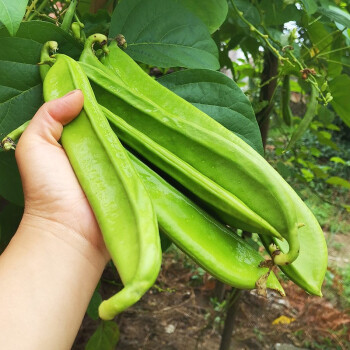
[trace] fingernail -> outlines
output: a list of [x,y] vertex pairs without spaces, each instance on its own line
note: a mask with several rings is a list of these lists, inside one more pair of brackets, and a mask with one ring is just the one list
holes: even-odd
[[68,97],[70,95],[74,94],[78,91],[82,91],[80,89],[76,89],[72,91],[71,91],[62,97],[64,98]]

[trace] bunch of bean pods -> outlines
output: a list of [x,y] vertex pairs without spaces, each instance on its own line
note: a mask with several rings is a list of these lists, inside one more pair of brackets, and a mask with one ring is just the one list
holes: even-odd
[[[315,217],[295,192],[267,161],[240,138],[204,113],[160,84],[147,74],[113,41],[107,48],[107,38],[101,34],[94,34],[87,39],[79,61],[62,54],[49,55],[58,45],[54,42],[48,42],[43,47],[41,59],[52,66],[42,65],[40,69],[43,80],[44,99],[48,101],[62,96],[71,90],[80,89],[84,95],[84,107],[78,117],[64,127],[61,142],[99,223],[104,240],[124,285],[123,289],[99,306],[100,318],[110,319],[138,301],[154,283],[161,267],[161,249],[159,231],[164,234],[191,258],[220,281],[241,289],[270,288],[285,294],[271,268],[272,264],[278,265],[288,277],[308,293],[321,296],[321,288],[327,265],[327,249],[323,233]],[[258,233],[272,258],[270,267],[254,249],[230,228]],[[102,46],[102,58],[97,58],[94,51],[95,42]]]

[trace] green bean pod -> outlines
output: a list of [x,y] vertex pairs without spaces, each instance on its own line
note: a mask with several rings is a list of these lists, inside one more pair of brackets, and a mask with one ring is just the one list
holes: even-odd
[[[91,43],[87,42],[80,59],[83,68],[90,80],[101,87],[103,92],[95,91],[98,101],[113,112],[119,114],[120,99],[130,105],[129,112],[120,115],[125,121],[161,147],[163,155],[157,154],[150,147],[142,151],[142,141],[133,138],[134,146],[138,142],[139,152],[159,167],[217,210],[218,214],[226,222],[235,227],[286,239],[289,245],[289,252],[273,256],[276,264],[288,264],[295,260],[299,252],[298,231],[294,205],[284,190],[284,181],[280,176],[262,157],[243,141],[211,118],[149,77],[133,60],[115,45],[110,47],[111,53],[106,59],[115,60],[118,68],[115,72],[104,66],[94,55],[91,49]],[[164,149],[168,155],[164,156]]]
[[[291,187],[283,180],[282,186],[284,187],[293,203],[296,212],[297,222],[305,225],[298,228],[298,236],[300,244],[300,250],[299,255],[295,261],[290,265],[280,266],[281,270],[294,282],[310,294],[322,296],[321,288],[327,268],[328,257],[327,248],[323,232],[317,220],[311,211]],[[151,86],[140,83],[137,86],[138,91],[156,100],[158,104],[165,108],[169,108],[177,114],[190,116],[191,120],[200,121],[195,112],[196,108],[187,103],[183,103],[182,99],[177,98],[177,103],[173,103],[171,92],[164,88],[160,88],[152,78]],[[130,63],[131,59],[114,43],[109,46],[110,53],[104,57],[104,63],[125,83],[132,79],[133,85],[139,80],[138,67]],[[95,86],[98,93],[99,101],[109,105],[113,104],[113,108],[118,111],[120,116],[126,119],[126,113],[130,113],[130,105],[127,105],[121,98],[114,96],[114,98],[108,101],[106,96],[111,96],[102,93],[101,87]],[[288,252],[288,247],[287,243],[275,238],[268,237],[267,235],[260,235],[267,249],[274,243],[284,252]],[[318,102],[312,89],[309,110],[314,111],[314,101]],[[215,130],[227,138],[227,134],[222,132],[222,128],[215,128]],[[127,65],[118,64],[126,60]],[[140,113],[135,107],[132,112]],[[157,89],[161,89],[161,94]],[[119,107],[116,106],[119,101]],[[306,115],[312,114],[312,111]]]
[[66,55],[56,55],[56,61],[45,77],[44,84],[44,100],[48,101],[62,96],[71,90],[80,89],[84,95],[84,107],[78,117],[64,127],[61,141],[76,175],[87,197],[96,217],[108,250],[117,268],[124,285],[123,289],[115,295],[102,303],[99,308],[100,317],[107,320],[112,318],[117,314],[137,302],[146,291],[153,285],[161,266],[161,253],[159,235],[155,213],[147,191],[130,161],[123,147],[109,125],[107,120],[98,105],[88,80],[78,63]]
[[[268,268],[257,267],[263,260],[257,251],[253,249],[250,245],[212,217],[197,205],[173,187],[132,154],[128,154],[146,187],[154,205],[160,231],[166,235],[184,252],[213,276],[222,282],[237,288],[246,289],[256,289],[256,283],[264,274],[268,273]],[[266,288],[274,289],[284,296],[284,291],[273,272],[271,272],[267,280]]]

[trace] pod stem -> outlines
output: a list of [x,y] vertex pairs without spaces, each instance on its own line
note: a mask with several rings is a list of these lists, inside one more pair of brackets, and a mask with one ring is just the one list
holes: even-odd
[[274,244],[270,244],[269,249],[272,257],[275,264],[278,265],[288,265],[292,263],[298,257],[300,248],[300,244],[298,236],[298,230],[300,226],[300,224],[296,223],[293,228],[292,232],[289,233],[289,237],[287,241],[289,245],[289,249],[288,253],[284,253],[279,250]]
[[84,46],[84,50],[85,52],[94,53],[93,47],[95,43],[99,43],[100,44],[102,49],[105,54],[108,54],[109,52],[107,45],[108,39],[105,35],[96,33],[92,35],[87,38],[85,43]]
[[55,61],[55,60],[52,56],[51,58],[51,53],[55,54],[58,49],[58,45],[56,41],[47,41],[43,46],[41,50],[40,60],[42,60],[38,63],[39,67],[40,75],[43,82],[44,80],[46,75],[50,68],[50,66],[52,66]]
[[20,137],[24,131],[27,127],[30,121],[28,121],[23,124],[8,134],[2,141],[0,145],[0,147],[4,149],[5,151],[14,150],[15,150],[16,145],[15,143]]

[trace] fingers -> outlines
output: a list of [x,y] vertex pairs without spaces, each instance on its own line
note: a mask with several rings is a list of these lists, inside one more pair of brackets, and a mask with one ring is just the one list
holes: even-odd
[[79,113],[83,106],[83,93],[79,90],[74,90],[61,98],[53,100],[44,104],[37,112],[29,124],[19,141],[16,148],[16,158],[20,171],[25,168],[31,166],[40,158],[45,158],[51,151],[53,145],[55,150],[62,147],[57,142],[60,138],[63,130],[63,126],[73,120]]
[[25,142],[29,136],[32,142],[38,141],[38,137],[45,141],[55,144],[61,136],[63,125],[65,125],[74,119],[80,112],[83,106],[83,93],[79,90],[74,90],[64,96],[46,103],[41,107],[33,118],[20,140],[20,141]]

